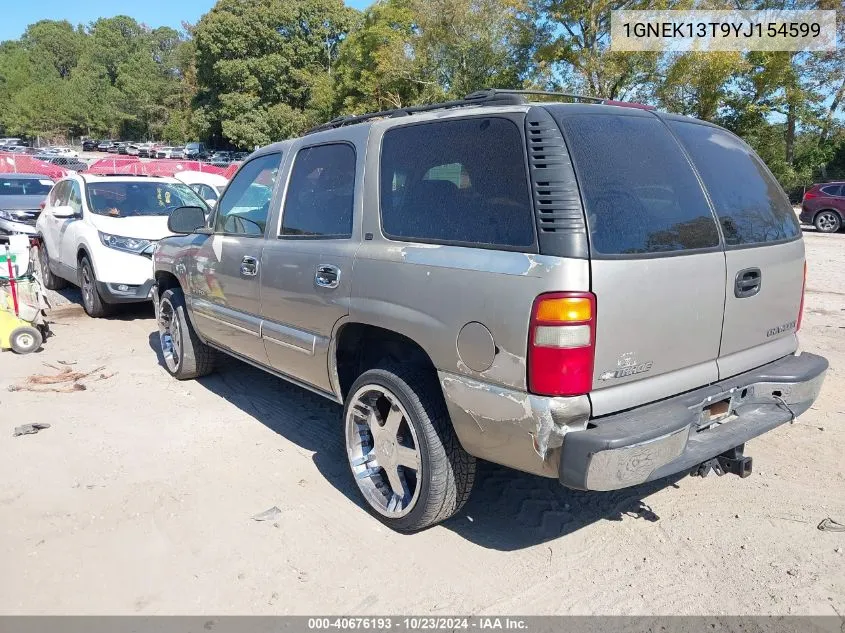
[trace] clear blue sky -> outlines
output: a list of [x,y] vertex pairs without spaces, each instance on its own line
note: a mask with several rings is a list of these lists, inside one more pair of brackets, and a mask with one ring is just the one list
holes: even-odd
[[[194,23],[215,4],[215,0],[64,0],[2,0],[0,11],[0,41],[19,38],[28,25],[43,19],[67,20],[74,25],[81,23],[85,25],[101,17],[112,17],[116,15],[128,15],[152,27],[169,26],[179,29],[183,20]],[[347,4],[361,9],[370,4],[370,0],[346,0]]]

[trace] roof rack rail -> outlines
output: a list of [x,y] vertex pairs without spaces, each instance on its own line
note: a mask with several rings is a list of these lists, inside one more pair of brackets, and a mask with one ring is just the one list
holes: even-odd
[[[520,97],[531,96],[540,96],[563,97],[575,100],[597,103],[603,103],[607,99],[600,97],[596,97],[571,93],[525,89],[503,89],[489,88],[473,92],[465,97],[464,100],[476,103],[480,101],[486,102],[492,100],[500,99],[506,95],[511,95]],[[523,97],[522,103],[526,103]]]
[[378,118],[391,118],[444,109],[479,106],[512,105],[521,105],[527,103],[525,96],[538,96],[561,97],[583,102],[631,107],[645,109],[656,109],[652,106],[570,93],[536,90],[488,88],[473,92],[461,99],[437,103],[386,110],[358,115],[346,115],[338,117],[308,130],[305,134],[309,134],[338,128],[359,123]]

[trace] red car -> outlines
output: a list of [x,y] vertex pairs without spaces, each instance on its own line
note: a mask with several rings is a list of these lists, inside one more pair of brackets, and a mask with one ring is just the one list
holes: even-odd
[[802,223],[814,225],[818,231],[828,233],[838,232],[845,224],[845,182],[830,182],[813,185],[803,196],[800,218]]

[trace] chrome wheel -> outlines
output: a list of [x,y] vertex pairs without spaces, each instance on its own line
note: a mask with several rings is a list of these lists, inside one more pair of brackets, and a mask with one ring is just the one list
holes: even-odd
[[160,303],[158,313],[158,321],[160,337],[160,343],[163,356],[168,368],[173,372],[178,370],[181,355],[182,335],[181,329],[178,317],[172,304],[168,299],[163,299]]
[[817,216],[815,222],[816,227],[819,231],[826,232],[834,232],[840,229],[840,221],[838,216],[834,212],[828,211],[824,211]]
[[416,432],[405,409],[396,396],[383,386],[375,384],[368,384],[361,387],[352,395],[345,422],[347,455],[359,489],[373,509],[385,517],[398,518],[407,515],[415,506],[420,494],[421,470],[422,463],[419,443]]
[[95,288],[92,274],[89,267],[87,266],[83,266],[81,274],[82,278],[81,289],[83,301],[89,312],[94,309],[94,296]]

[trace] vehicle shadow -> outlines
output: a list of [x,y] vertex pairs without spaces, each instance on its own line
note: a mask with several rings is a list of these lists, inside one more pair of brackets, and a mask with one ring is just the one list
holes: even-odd
[[[132,321],[138,319],[143,319],[154,318],[154,310],[152,302],[146,302],[135,303],[119,304],[115,305],[113,313],[107,318],[111,320],[124,321]],[[55,308],[60,308],[64,305],[71,304],[77,305],[81,308],[83,304],[80,289],[74,286],[68,286],[62,289],[54,291],[49,290],[45,291],[45,296],[49,304]]]
[[[508,551],[521,549],[563,537],[600,520],[621,521],[627,517],[652,522],[658,522],[661,516],[643,500],[660,489],[677,483],[679,476],[624,490],[604,493],[574,491],[564,488],[555,480],[522,473],[487,462],[479,461],[474,489],[470,500],[461,512],[435,529],[449,529],[469,541],[486,548]],[[349,471],[344,445],[341,406],[235,359],[223,356],[216,372],[197,381],[201,385],[300,447],[313,453],[312,459],[318,471],[339,492],[362,510],[366,509]],[[154,331],[149,338],[149,343],[163,366],[158,336]]]

